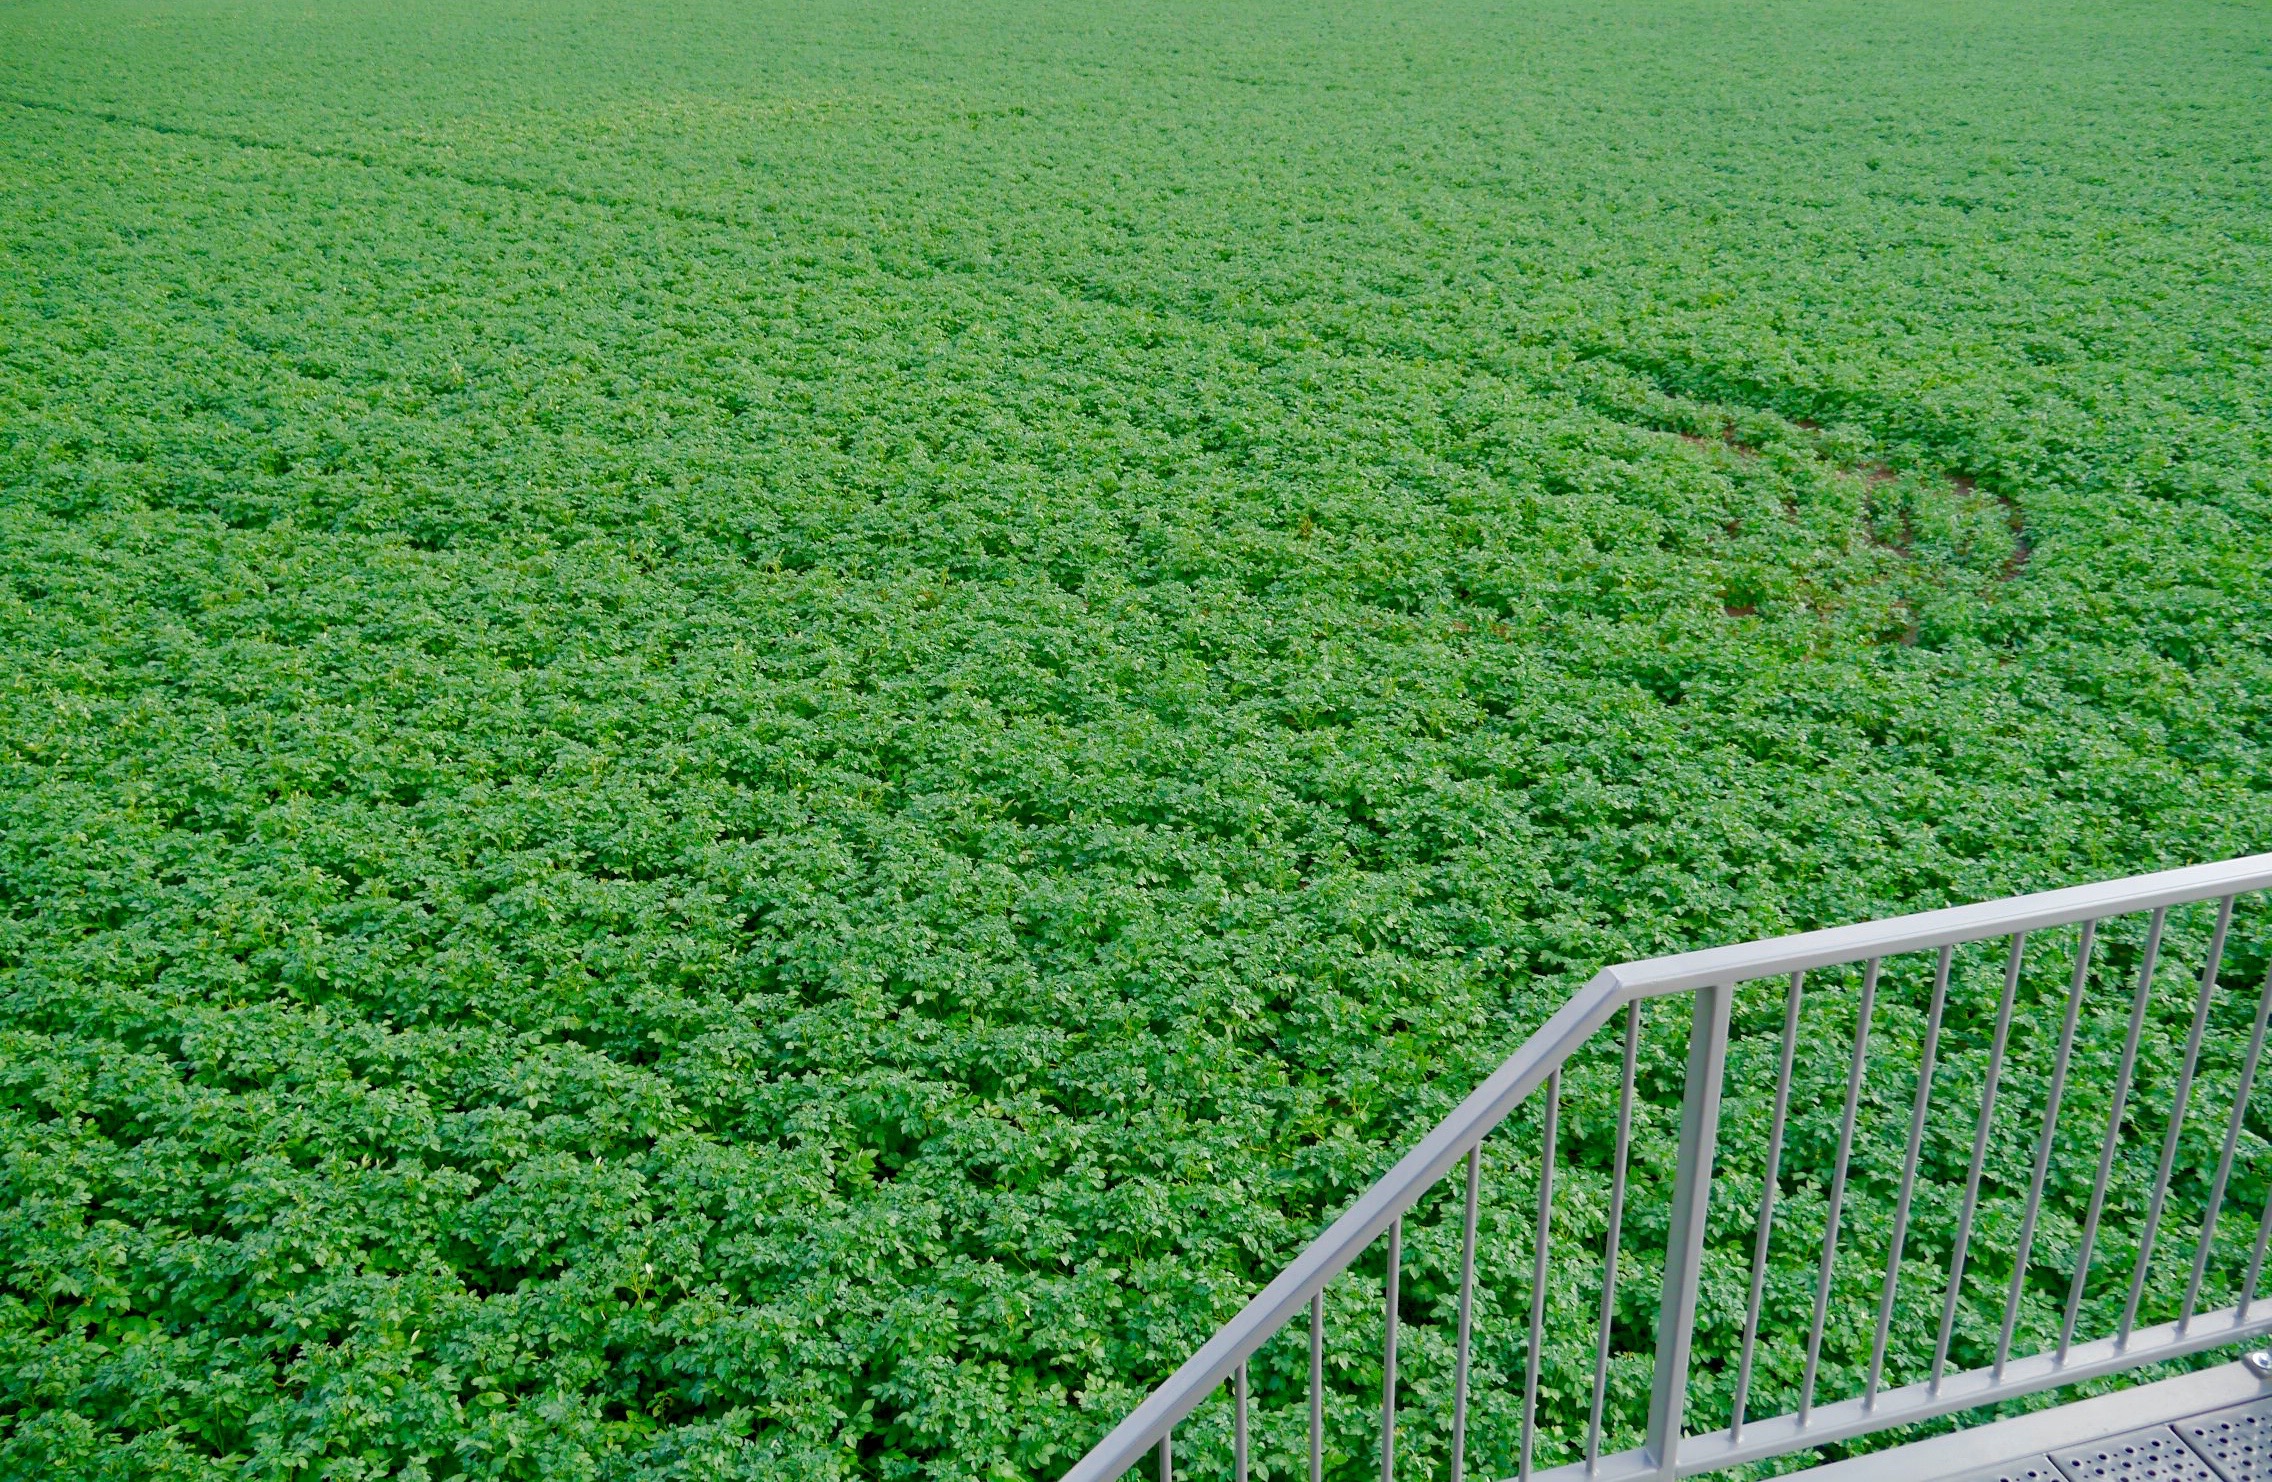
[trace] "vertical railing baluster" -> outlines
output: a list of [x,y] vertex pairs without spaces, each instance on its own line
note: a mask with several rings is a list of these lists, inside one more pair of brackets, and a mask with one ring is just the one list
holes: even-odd
[[1956,1233],[1942,1315],[1927,1393],[1937,1395],[1943,1377],[1961,1295],[1963,1275],[1992,1125],[1996,1097],[2027,933],[2013,934],[1984,1084],[1983,1095],[1968,1172],[1967,1183]]
[[1741,1340],[1737,1377],[1731,1404],[1730,1442],[1740,1439],[1748,1399],[1772,1228],[1773,1211],[1778,1189],[1779,1163],[1784,1141],[1795,1053],[1795,1043],[1805,974],[1802,970],[1791,975],[1786,994],[1779,1063],[1756,1232],[1745,1323]]
[[2007,1366],[2052,1155],[2061,1103],[2095,940],[2096,920],[2083,923],[2050,1083],[2000,1331],[1992,1381],[2000,1381]]
[[1384,1361],[1382,1391],[1381,1482],[1393,1482],[1395,1453],[1396,1378],[1402,1219],[1400,1215],[1390,1226],[1385,1286]]
[[1589,1476],[1598,1470],[1619,1255],[1629,1161],[1637,1061],[1637,1045],[1641,1005],[1638,1000],[1627,1007],[1623,1040],[1618,1123],[1613,1164],[1613,1177],[1604,1252],[1603,1283],[1597,1333],[1597,1345],[1586,1449],[1586,1471]]
[[1248,1405],[1249,1397],[1248,1365],[1242,1361],[1235,1372],[1234,1389],[1234,1482],[1248,1482],[1249,1462]]
[[1157,1453],[1159,1482],[1173,1482],[1172,1429],[1167,1433],[1163,1434],[1159,1440]]
[[1324,1299],[1322,1290],[1312,1296],[1310,1307],[1309,1398],[1309,1482],[1322,1482],[1323,1430],[1323,1391]]
[[1536,1405],[1542,1358],[1541,1352],[1554,1171],[1558,1133],[1560,1070],[1549,1073],[1546,1083],[1539,1186],[1534,1251],[1518,1473],[1519,1482],[1528,1482],[1532,1469]]
[[1660,1479],[1670,1482],[1677,1477],[1680,1445],[1684,1431],[1688,1373],[1717,1133],[1733,984],[1712,984],[1694,990],[1680,1139],[1670,1217],[1646,1449]]
[[2116,1337],[2116,1351],[2126,1349],[2140,1305],[2182,1129],[2234,902],[2229,895],[2221,901],[2173,1098],[2173,1104],[2124,1311]]
[[2272,1243],[2272,1193],[2268,1193],[2260,1218],[2249,1264],[2237,1307],[2237,1320],[2245,1321],[2253,1304],[2264,1264],[2268,1243]]
[[[2268,1194],[2261,1213],[2248,1267],[2237,1305],[2237,1320],[2245,1321],[2253,1304],[2265,1259],[2268,1243],[2272,1243],[2272,1192]],[[2268,969],[2265,993],[2272,996],[2272,969]]]
[[1898,1285],[1898,1277],[1910,1216],[1916,1175],[1920,1165],[1922,1138],[1928,1109],[1954,948],[1944,945],[1937,957],[1927,1025],[1921,1048],[1918,1083],[1913,1102],[1887,1262],[1863,1396],[1863,1410],[1872,1410],[1882,1379]]
[[1459,1296],[1450,1482],[1463,1482],[1469,1387],[1475,1259],[1477,1237],[1481,1148],[1480,1141],[1467,1155],[1462,1252]]
[[1834,1278],[1836,1249],[1872,1016],[1881,959],[1871,958],[1867,963],[1857,1007],[1857,1023],[1843,1103],[1833,1178],[1828,1198],[1824,1239],[1797,1416],[1798,1425],[1803,1429],[1811,1413],[1830,1294]]
[[2272,1021],[2272,971],[2268,973],[2234,1099],[2234,1103],[2206,1207],[2200,1239],[2176,1331],[2182,1338],[2196,1311],[2222,1203],[2231,1172],[2267,1030],[2268,1021]]
[[2131,1086],[2167,915],[2166,907],[2152,912],[2140,967],[2097,1170],[2079,1240],[2077,1258],[2055,1362],[2063,1365],[2070,1350],[2088,1278],[2098,1228],[2103,1215],[2129,1091]]

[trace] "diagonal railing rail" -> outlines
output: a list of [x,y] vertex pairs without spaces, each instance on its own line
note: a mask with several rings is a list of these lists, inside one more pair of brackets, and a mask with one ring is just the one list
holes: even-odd
[[[1493,1457],[1522,1479],[1673,1479],[1759,1461],[2272,1333],[2272,1304],[2256,1299],[2272,1222],[2272,1127],[2251,1102],[2272,1006],[2272,947],[2262,930],[2272,853],[2242,859],[1620,965],[1600,972],[1067,1473],[1063,1482],[1109,1482],[1141,1464],[1172,1482],[1178,1427],[1228,1390],[1228,1444],[1208,1448],[1232,1478],[1397,1475],[1399,1433],[1425,1436],[1453,1482],[1472,1465],[1483,1308],[1520,1321],[1498,1339],[1499,1381],[1520,1393]],[[1399,1373],[1399,1331],[1413,1327],[1405,1225],[1455,1166],[1459,1180],[1450,1334],[1425,1385]],[[1479,1276],[1487,1138],[1536,1129],[1525,1216],[1496,1223],[1529,1239]],[[1377,1363],[1328,1365],[1328,1288],[1382,1244]],[[1613,1128],[1606,1168],[1584,1167],[1566,1144],[1565,1083],[1600,1030],[1622,1019],[1598,1114]],[[1678,1142],[1669,1172],[1636,1179],[1644,1063],[1678,1071]],[[1249,1363],[1306,1313],[1307,1373],[1281,1353],[1261,1416]],[[1736,1171],[1720,1129],[1732,1044],[1744,1049],[1746,1130]],[[1651,1000],[1686,1000],[1685,1051],[1647,1057]],[[1351,1373],[1379,1381],[1370,1457],[1356,1455],[1349,1436]],[[1597,1216],[1569,1269],[1596,1272],[1589,1301],[1551,1301],[1574,1222]],[[2238,914],[2248,926],[2252,994],[2220,991]],[[1584,1211],[1557,1209],[1557,1177],[1592,1177]],[[1619,1404],[1645,1365],[1648,1407],[1637,1431]],[[1556,1308],[1588,1318],[1576,1347],[1548,1331]],[[1257,1419],[1282,1441],[1294,1455],[1256,1456]],[[2242,1185],[2257,1204],[2239,1224],[2219,1217]],[[1737,1029],[1733,1010],[1748,992],[1760,1008]],[[1708,1275],[1719,1293],[1707,1321],[1698,1318]],[[1849,1392],[1826,1401],[1817,1391],[1834,1372]],[[1654,1322],[1630,1294],[1655,1285]],[[1713,1350],[1704,1374],[1693,1364],[1700,1338]]]

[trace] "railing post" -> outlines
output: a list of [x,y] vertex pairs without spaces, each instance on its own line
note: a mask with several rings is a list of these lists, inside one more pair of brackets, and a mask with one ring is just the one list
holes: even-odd
[[1661,1479],[1675,1479],[1683,1427],[1693,1323],[1696,1308],[1733,990],[1733,984],[1715,984],[1695,989],[1675,1182],[1672,1201],[1646,1448]]

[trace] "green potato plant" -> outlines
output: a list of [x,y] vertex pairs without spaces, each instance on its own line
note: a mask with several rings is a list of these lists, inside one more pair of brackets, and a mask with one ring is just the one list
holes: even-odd
[[[2248,6],[1617,4],[971,4],[19,0],[0,15],[0,1473],[35,1477],[1053,1479],[1598,966],[1612,960],[2272,848],[2272,505],[2264,14]],[[1571,1456],[1586,1398],[1614,1083],[1595,1065],[1571,1091],[1547,1447]],[[1494,1161],[1474,1466],[1512,1456],[1534,1152]],[[1610,1431],[1630,1439],[1646,1406],[1650,1202],[1670,1174],[1679,1036],[1651,1039]],[[1810,1300],[1833,1091],[1796,1124],[1762,1402],[1795,1384],[1787,1342]],[[1457,1214],[1433,1204],[1411,1232],[1409,1410],[1442,1398]],[[1935,1121],[1903,1332],[1925,1322],[1971,1121]],[[2229,1100],[2268,940],[2261,913],[2236,928],[2202,1095]],[[1757,1183],[1775,1002],[1744,1000],[1727,1159]],[[1826,1363],[1858,1373],[1884,1219],[1859,1212]],[[1299,1333],[1258,1362],[1270,1478],[1295,1475]],[[2187,989],[2172,975],[2124,1169],[2146,1179]],[[1364,1474],[1372,1413],[1361,1343],[1334,1360],[1333,1467]],[[1914,1068],[1873,1072],[1859,1178],[1890,1178]],[[1999,1131],[1972,1351],[2032,1143]],[[1742,1302],[1751,1227],[1742,1199],[1713,1205],[1711,1313]],[[1800,1073],[1838,1086],[1851,1021],[1826,985]],[[1338,1332],[1377,1320],[1378,1255],[1328,1299]],[[2123,1009],[2115,943],[2081,1054],[2103,1059]],[[2045,1241],[2067,1239],[2091,1169],[2063,1152]],[[2272,1168],[2251,1112],[2233,1198],[2261,1202]],[[1915,1044],[1922,988],[1888,983],[1883,1034]],[[2037,1086],[2051,1048],[2029,1027],[2011,1076]],[[1963,1015],[1994,1001],[1991,962],[1965,967]],[[1951,1107],[1978,1093],[1977,1055],[1944,1069]],[[1415,1420],[1409,1465],[1438,1466],[1442,1438]],[[1698,1384],[1732,1383],[1711,1339]]]

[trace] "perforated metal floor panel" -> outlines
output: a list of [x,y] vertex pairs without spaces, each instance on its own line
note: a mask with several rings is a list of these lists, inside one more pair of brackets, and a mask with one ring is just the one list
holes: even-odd
[[2272,1482],[2272,1399],[2264,1399],[2198,1416],[2178,1423],[2177,1432],[2229,1482]]
[[2167,1425],[2129,1433],[2083,1447],[2055,1452],[2052,1458],[2070,1482],[2221,1482],[2219,1476]]

